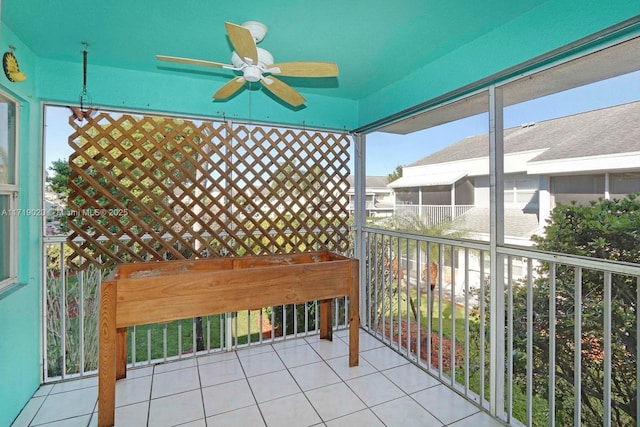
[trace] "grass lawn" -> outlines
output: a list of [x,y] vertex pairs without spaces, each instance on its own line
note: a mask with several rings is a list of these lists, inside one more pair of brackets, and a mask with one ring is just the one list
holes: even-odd
[[[144,325],[135,327],[136,354],[135,358],[137,362],[156,359],[161,359],[178,355],[181,341],[182,354],[193,353],[193,320],[187,319],[163,324]],[[231,321],[233,344],[244,344],[248,342],[248,332],[250,327],[251,333],[250,338],[251,342],[259,341],[260,329],[260,320],[259,311],[252,311],[250,315],[246,310],[235,315]],[[214,349],[221,347],[221,326],[224,330],[224,315],[208,316],[210,326],[209,333],[207,333],[207,317],[202,318],[203,337],[205,349],[209,348]],[[131,343],[132,335],[134,328],[128,328],[128,343]],[[166,356],[164,345],[165,324],[166,326]],[[151,349],[148,348],[148,337],[150,333],[151,339]],[[129,346],[128,360],[130,364],[132,356]],[[209,346],[207,341],[209,335]],[[224,341],[224,332],[222,336]]]
[[[470,390],[479,395],[481,383],[480,356],[480,347],[481,339],[479,335],[480,320],[478,315],[471,313],[469,317],[469,373],[468,386]],[[456,381],[464,386],[466,380],[465,369],[465,311],[464,307],[455,307],[455,339],[457,346],[461,347],[461,354],[458,365],[455,370]],[[452,340],[454,325],[452,321],[452,304],[448,301],[443,301],[440,308],[439,299],[434,299],[433,314],[431,327],[432,333],[439,334],[440,330],[439,316],[442,309],[442,334],[444,339]],[[526,395],[526,389],[525,384],[513,383],[513,415],[517,420],[527,420]],[[539,426],[546,425],[548,418],[548,402],[544,397],[534,394],[532,403],[533,415],[533,426]],[[412,290],[410,294],[416,307],[419,307],[421,328],[427,331],[428,301],[428,294],[421,293],[420,303],[416,299],[416,291]],[[485,397],[490,398],[489,357],[489,327],[488,322],[485,326],[485,353],[484,358],[485,368],[484,391]],[[401,319],[406,319],[408,312],[412,322],[416,321],[406,299],[406,294],[402,294],[399,304],[395,301],[391,309],[396,324],[398,317],[398,304]],[[444,375],[451,375],[450,370],[445,370]],[[402,339],[406,343],[406,336]],[[385,316],[389,315],[388,309]]]

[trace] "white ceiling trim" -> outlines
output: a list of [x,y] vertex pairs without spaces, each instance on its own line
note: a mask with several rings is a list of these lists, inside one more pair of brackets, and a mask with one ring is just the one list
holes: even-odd
[[597,156],[569,158],[565,158],[556,160],[538,161],[529,162],[527,166],[527,174],[549,175],[572,174],[583,172],[636,170],[640,170],[640,152],[632,152],[630,153],[620,153]]

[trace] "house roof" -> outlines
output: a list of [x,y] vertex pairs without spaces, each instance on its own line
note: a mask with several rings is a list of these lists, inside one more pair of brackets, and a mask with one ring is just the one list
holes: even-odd
[[[504,230],[505,236],[528,239],[534,234],[540,231],[539,223],[537,214],[528,212],[524,212],[520,209],[504,209]],[[489,208],[475,207],[468,211],[461,217],[453,221],[452,228],[462,231],[473,233],[488,234],[490,231],[490,215]]]
[[[633,152],[640,152],[640,101],[611,107],[511,128],[504,130],[504,152],[507,154],[544,149],[546,150],[529,161],[529,162],[563,160],[574,158]],[[469,137],[417,161],[407,166],[429,165],[488,157],[489,143],[489,134],[484,134]]]
[[[387,188],[388,178],[387,176],[367,176],[365,183],[365,188],[369,189],[374,188]],[[354,176],[350,174],[347,178],[348,184],[349,182],[350,187],[354,187]]]
[[427,186],[450,185],[456,182],[467,175],[467,171],[452,171],[448,172],[423,174],[412,176],[404,176],[388,184],[388,187],[393,188]]

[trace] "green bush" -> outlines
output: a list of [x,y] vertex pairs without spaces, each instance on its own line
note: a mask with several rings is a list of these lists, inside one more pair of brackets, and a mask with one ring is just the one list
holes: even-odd
[[[582,314],[581,330],[582,374],[582,426],[602,425],[603,405],[611,405],[613,425],[636,425],[637,371],[637,294],[638,278],[612,273],[611,285],[612,395],[612,402],[603,402],[604,336],[604,317],[605,313],[604,292],[605,274],[601,271],[585,268],[580,271],[581,276]],[[534,236],[535,247],[540,250],[640,264],[640,200],[636,194],[620,200],[600,200],[587,206],[571,205],[556,207],[552,212],[545,229],[545,236]],[[575,304],[576,268],[554,264],[556,295],[555,333],[556,351],[555,365],[556,379],[555,390],[556,414],[556,425],[573,425],[575,328]],[[549,307],[551,266],[545,263],[539,268],[538,277],[533,286],[534,334],[533,338],[534,392],[547,396],[548,388],[550,325]],[[527,286],[514,287],[514,319],[526,319]],[[525,355],[526,343],[526,322],[515,321],[514,326],[515,350]],[[516,361],[516,381],[525,381],[525,361]]]

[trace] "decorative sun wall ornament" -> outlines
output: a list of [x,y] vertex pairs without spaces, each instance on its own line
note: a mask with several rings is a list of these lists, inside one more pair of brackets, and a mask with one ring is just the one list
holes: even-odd
[[14,82],[22,82],[26,80],[26,75],[19,70],[19,65],[17,60],[14,54],[15,48],[14,46],[9,46],[10,51],[4,53],[3,58],[3,69],[6,76],[9,81]]

